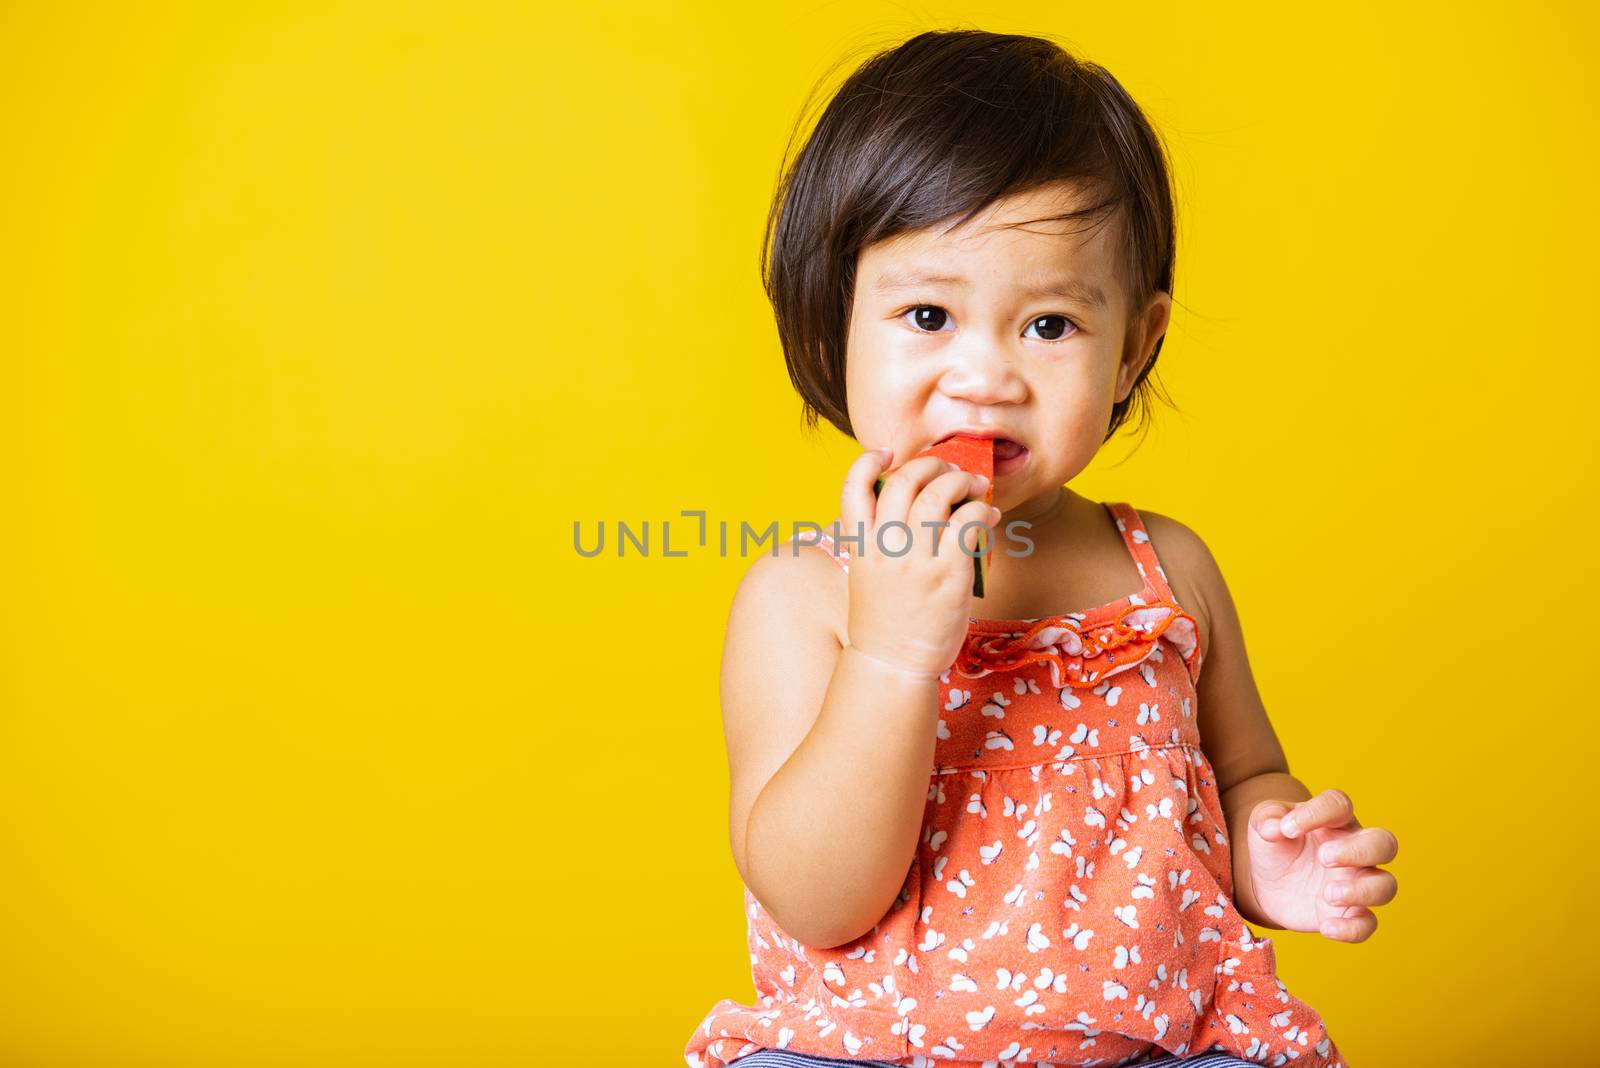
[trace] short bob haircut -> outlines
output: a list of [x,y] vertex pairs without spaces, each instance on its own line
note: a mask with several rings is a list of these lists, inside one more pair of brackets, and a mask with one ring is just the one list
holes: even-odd
[[[1048,183],[1069,180],[1089,201],[1059,220],[1119,221],[1119,272],[1135,317],[1157,291],[1172,292],[1175,252],[1174,201],[1164,143],[1122,86],[1103,67],[1077,59],[1047,38],[969,30],[924,32],[868,59],[835,92],[802,149],[783,173],[770,208],[761,253],[762,279],[774,311],[789,374],[804,403],[803,420],[815,429],[819,415],[853,438],[845,396],[846,339],[860,251],[899,234],[951,220],[953,230],[999,199]],[[1115,404],[1103,442],[1113,436],[1134,407],[1147,412],[1149,383],[1164,336],[1124,401]]]

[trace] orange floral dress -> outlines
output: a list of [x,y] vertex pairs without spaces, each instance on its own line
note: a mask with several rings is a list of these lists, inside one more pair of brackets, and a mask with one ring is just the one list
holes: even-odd
[[[690,1068],[719,1068],[761,1048],[923,1067],[939,1064],[1109,1065],[1217,1050],[1266,1064],[1342,1068],[1342,1058],[1314,1008],[1292,996],[1276,975],[1273,942],[1254,936],[1232,902],[1233,871],[1224,808],[1197,729],[1196,688],[1202,657],[1196,620],[1176,603],[1138,512],[1125,502],[1105,504],[1145,582],[1139,592],[1089,610],[1031,620],[972,619],[963,649],[940,680],[937,737],[920,841],[897,900],[870,932],[828,950],[805,946],[779,928],[746,886],[744,899],[756,1005],[719,1000],[684,1049]],[[808,541],[848,567],[848,554],[822,535]]]

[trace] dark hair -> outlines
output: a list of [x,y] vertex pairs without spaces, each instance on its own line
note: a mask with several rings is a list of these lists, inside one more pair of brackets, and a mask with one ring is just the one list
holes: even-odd
[[[790,378],[804,401],[803,420],[814,429],[819,415],[853,438],[845,397],[846,342],[859,253],[879,241],[954,218],[955,229],[1000,198],[1066,179],[1090,198],[1085,206],[1055,218],[1121,222],[1119,272],[1135,316],[1156,291],[1172,292],[1175,251],[1173,198],[1164,144],[1137,104],[1108,72],[1044,38],[971,30],[925,31],[866,60],[833,95],[804,146],[782,175],[768,215],[761,253],[763,283],[774,310]],[[1126,399],[1115,405],[1104,440],[1110,440],[1134,406],[1142,411],[1163,336]]]

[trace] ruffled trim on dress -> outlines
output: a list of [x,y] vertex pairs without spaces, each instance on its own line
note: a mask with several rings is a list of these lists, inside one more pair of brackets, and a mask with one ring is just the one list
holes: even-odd
[[1083,613],[1052,616],[1025,622],[1025,631],[998,632],[971,629],[951,670],[969,678],[979,678],[989,673],[1039,663],[1048,664],[1054,687],[1091,688],[1107,678],[1137,666],[1154,654],[1163,635],[1176,646],[1193,679],[1199,668],[1198,628],[1194,617],[1169,600],[1144,603],[1134,600],[1113,619],[1091,624]]

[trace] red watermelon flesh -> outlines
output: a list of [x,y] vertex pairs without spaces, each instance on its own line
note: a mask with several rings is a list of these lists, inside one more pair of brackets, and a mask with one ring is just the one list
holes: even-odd
[[[989,481],[982,498],[985,503],[993,504],[995,439],[957,434],[918,453],[917,457],[932,455],[947,461],[970,473],[982,475]],[[973,595],[983,597],[989,562],[988,531],[980,529],[973,532],[974,537],[971,543],[979,555],[973,557],[974,571]],[[875,494],[881,490],[885,476],[880,476],[875,482],[873,489]]]

